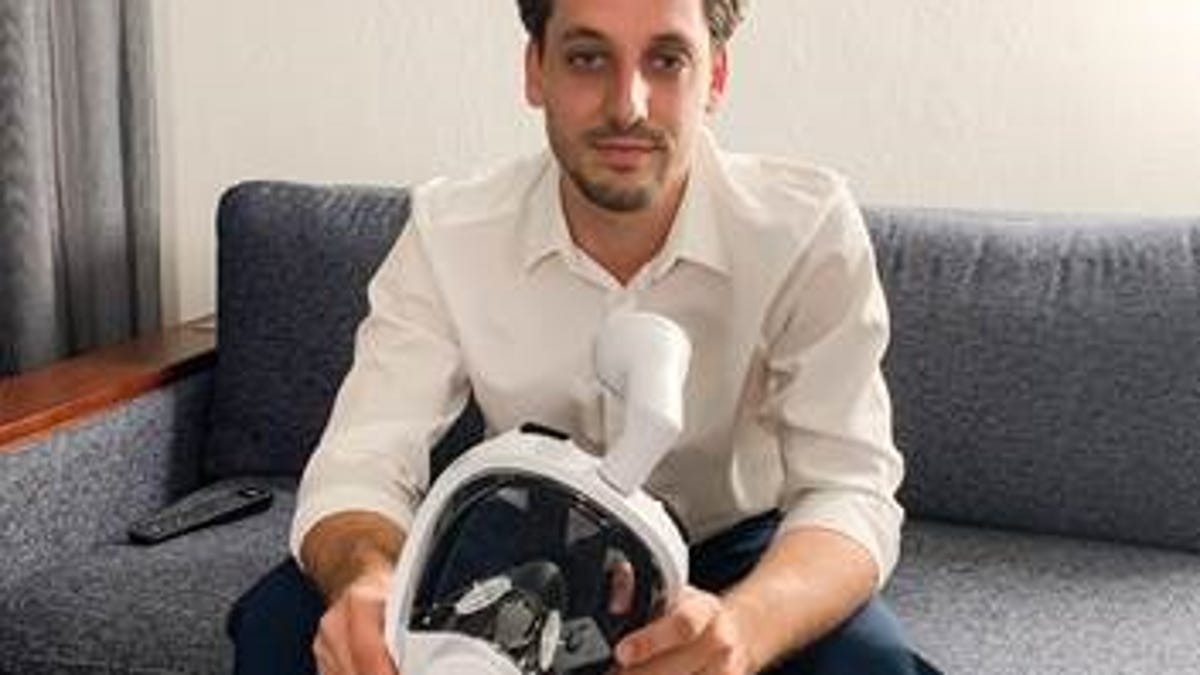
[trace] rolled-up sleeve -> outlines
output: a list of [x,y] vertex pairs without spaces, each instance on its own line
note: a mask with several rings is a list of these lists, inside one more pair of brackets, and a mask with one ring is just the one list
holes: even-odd
[[447,315],[417,224],[408,225],[368,286],[370,311],[357,330],[353,365],[341,386],[324,433],[302,476],[289,544],[297,559],[305,535],[319,520],[337,512],[362,509],[382,515],[407,531],[416,507],[429,482],[429,449],[465,406],[470,392],[456,335]]
[[782,502],[785,518],[780,534],[799,527],[818,527],[838,532],[861,544],[877,562],[881,587],[897,563],[903,510],[894,497],[903,475],[903,461],[893,442],[890,397],[880,368],[889,334],[886,304],[877,273],[872,249],[860,212],[848,192],[842,189],[826,210],[812,239],[798,257],[776,299],[774,328],[765,336],[769,382],[765,411],[779,436],[784,470]]

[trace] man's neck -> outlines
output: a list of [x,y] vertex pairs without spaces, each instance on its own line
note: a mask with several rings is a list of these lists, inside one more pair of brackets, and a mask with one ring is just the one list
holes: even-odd
[[603,209],[590,202],[567,177],[563,176],[560,185],[564,213],[571,236],[575,244],[623,285],[627,284],[641,268],[658,254],[668,237],[685,190],[684,182],[666,191],[648,207],[634,212],[619,212]]

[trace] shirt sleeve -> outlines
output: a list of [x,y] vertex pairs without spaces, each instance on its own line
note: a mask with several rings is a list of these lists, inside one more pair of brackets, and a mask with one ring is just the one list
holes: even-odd
[[897,562],[903,510],[894,497],[903,475],[903,460],[893,443],[890,399],[880,366],[890,334],[886,304],[877,273],[872,247],[858,207],[843,186],[825,210],[813,238],[798,255],[776,299],[774,327],[766,336],[768,387],[765,411],[780,435],[784,472],[782,505],[785,515],[780,534],[804,526],[825,528],[846,535],[866,548],[879,566],[879,585],[883,586]]
[[409,529],[416,506],[429,484],[429,450],[465,406],[470,394],[457,338],[432,272],[415,214],[368,286],[370,311],[357,330],[353,364],[337,395],[327,427],[302,476],[289,544],[297,561],[304,536],[321,519],[338,512],[353,510],[376,511],[405,530]]

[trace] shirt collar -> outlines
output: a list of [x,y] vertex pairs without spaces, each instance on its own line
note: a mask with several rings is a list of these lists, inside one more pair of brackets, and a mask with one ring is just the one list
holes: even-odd
[[[700,264],[726,276],[731,274],[729,253],[721,229],[711,184],[716,172],[721,171],[721,159],[713,137],[707,128],[702,128],[686,190],[671,231],[661,251],[648,265],[656,278],[670,270],[676,262],[684,260]],[[576,253],[565,218],[560,189],[561,171],[552,154],[548,150],[544,156],[545,167],[533,189],[523,221],[522,268],[527,272],[547,257],[556,253],[568,258]]]
[[713,181],[722,169],[720,157],[714,140],[708,129],[702,127],[698,140],[692,167],[685,193],[670,234],[655,261],[651,262],[657,276],[668,271],[675,262],[684,260],[702,265],[728,277],[731,273],[730,259],[721,225],[718,206],[712,187]]
[[560,172],[557,162],[550,152],[546,151],[543,157],[543,171],[534,186],[520,225],[523,229],[522,238],[522,267],[526,272],[553,253],[569,256],[574,246],[570,236],[562,206],[559,186]]

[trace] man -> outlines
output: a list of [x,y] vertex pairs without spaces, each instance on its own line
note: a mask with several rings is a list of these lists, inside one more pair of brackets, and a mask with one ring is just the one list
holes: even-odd
[[327,430],[304,475],[293,532],[292,549],[315,589],[292,567],[275,573],[239,603],[231,620],[241,672],[282,672],[284,652],[299,660],[313,657],[320,673],[395,673],[381,638],[389,580],[420,496],[429,483],[427,451],[473,393],[494,432],[533,420],[568,431],[579,444],[601,453],[610,437],[589,358],[594,333],[607,314],[633,306],[667,315],[688,331],[694,350],[681,441],[650,479],[649,488],[675,508],[693,539],[691,585],[662,616],[616,645],[618,670],[629,675],[779,672],[859,675],[921,672],[888,611],[874,595],[896,562],[902,511],[894,498],[903,464],[891,441],[889,402],[878,366],[887,342],[887,314],[861,218],[842,180],[829,172],[792,162],[723,154],[703,126],[724,95],[729,69],[726,44],[741,16],[743,0],[518,0],[530,38],[525,56],[526,97],[543,112],[551,152],[462,183],[436,182],[416,190],[410,223],[369,288],[372,311],[359,330],[354,366],[343,384]]

